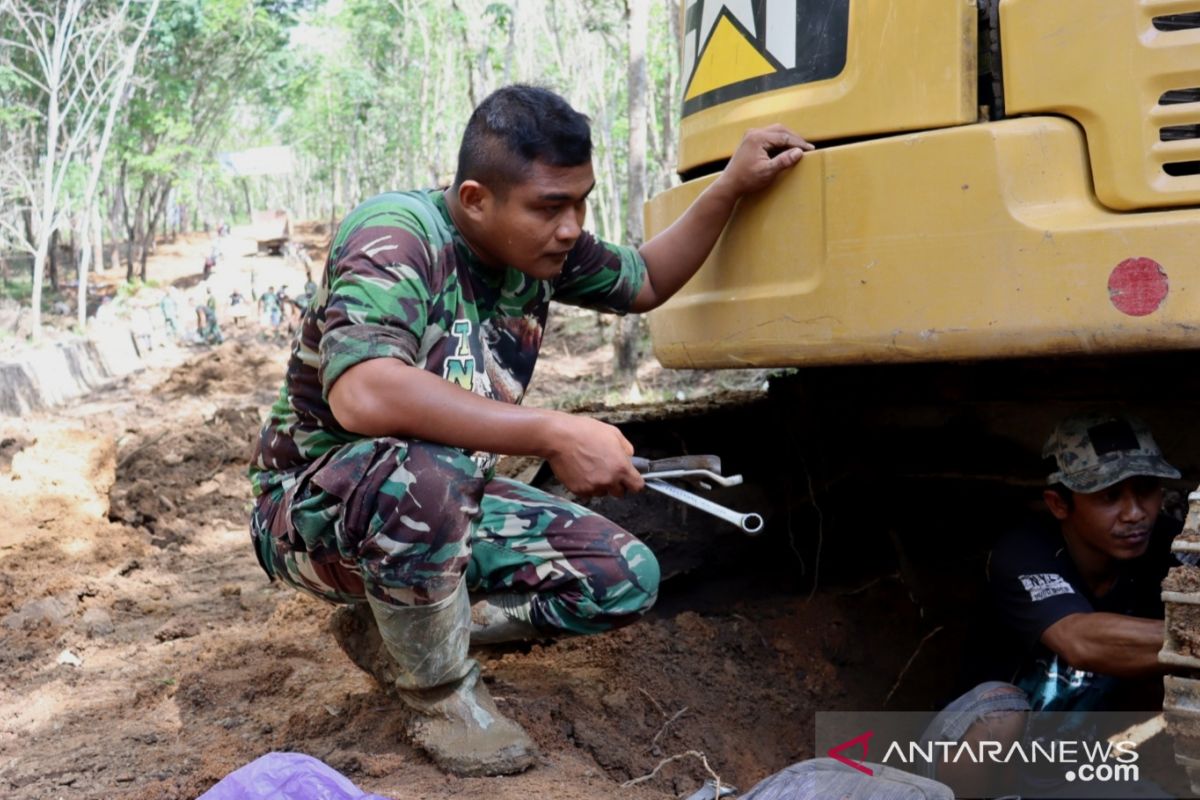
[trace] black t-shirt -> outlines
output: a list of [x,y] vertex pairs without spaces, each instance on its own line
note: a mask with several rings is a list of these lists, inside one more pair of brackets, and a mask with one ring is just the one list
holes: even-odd
[[969,685],[995,679],[1012,683],[1027,691],[1033,710],[1062,711],[1109,709],[1108,699],[1121,682],[1113,677],[1075,669],[1039,641],[1042,635],[1054,623],[1073,613],[1106,612],[1162,620],[1161,583],[1169,567],[1178,563],[1170,551],[1171,541],[1181,528],[1181,522],[1161,513],[1153,529],[1146,553],[1124,564],[1115,585],[1101,597],[1093,596],[1066,549],[1058,521],[1050,517],[1033,520],[1001,537],[992,551],[988,565],[985,623],[975,629],[967,668]]

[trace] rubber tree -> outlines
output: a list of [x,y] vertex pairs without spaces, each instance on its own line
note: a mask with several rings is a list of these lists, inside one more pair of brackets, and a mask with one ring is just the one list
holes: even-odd
[[[643,209],[646,193],[647,91],[647,72],[646,49],[648,37],[649,0],[626,0],[626,21],[628,51],[627,74],[628,141],[627,156],[627,180],[625,204],[625,241],[631,246],[639,246],[644,238]],[[638,364],[638,346],[642,329],[641,317],[637,315],[626,315],[619,320],[613,337],[614,353],[614,375],[622,382],[634,381]]]
[[286,15],[273,14],[254,0],[171,0],[158,16],[145,44],[148,68],[140,79],[115,145],[115,194],[120,207],[126,241],[127,279],[138,276],[146,280],[147,258],[173,188],[215,164],[216,149],[231,137],[230,124],[241,104],[251,102],[271,71],[278,69],[277,54],[287,46]]
[[78,272],[78,297],[77,324],[82,331],[86,326],[88,273],[91,259],[94,253],[100,266],[102,232],[97,202],[97,191],[118,111],[135,68],[138,53],[158,10],[160,0],[151,0],[135,37],[122,56],[122,65],[97,143],[92,149],[84,198],[82,241]]
[[[85,0],[0,0],[0,19],[4,20],[0,45],[14,55],[5,68],[24,84],[42,136],[28,197],[33,241],[27,243],[34,256],[31,317],[33,337],[40,336],[44,271],[54,235],[65,222],[64,186],[72,169],[78,168],[83,148],[93,137],[114,103],[121,103],[130,47],[125,37],[130,25],[130,0],[114,3],[89,2]],[[83,197],[85,208],[91,199]]]

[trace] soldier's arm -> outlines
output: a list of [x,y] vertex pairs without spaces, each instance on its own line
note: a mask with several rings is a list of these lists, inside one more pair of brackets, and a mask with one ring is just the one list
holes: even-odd
[[1163,621],[1104,612],[1070,614],[1057,621],[1043,632],[1040,641],[1075,668],[1107,675],[1130,678],[1155,675],[1165,671],[1158,661],[1157,655],[1163,644],[1164,625]]
[[743,195],[765,188],[782,172],[794,166],[813,145],[781,125],[748,131],[724,172],[692,204],[677,221],[638,248],[646,264],[647,277],[630,310],[643,313],[659,306],[679,290],[703,264],[729,219],[737,202]]
[[466,390],[430,372],[391,358],[376,358],[353,365],[338,378],[329,391],[329,404],[338,423],[346,430],[366,436],[392,436],[429,441],[473,451],[515,455],[532,455],[547,459],[559,480],[570,490],[581,495],[611,494],[617,496],[642,489],[643,481],[630,462],[634,449],[617,428],[600,421],[546,409],[528,408],[486,398]]

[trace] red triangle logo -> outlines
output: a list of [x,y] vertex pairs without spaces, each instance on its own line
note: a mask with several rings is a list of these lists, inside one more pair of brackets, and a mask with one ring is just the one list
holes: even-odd
[[867,757],[869,741],[873,735],[873,731],[868,731],[862,734],[835,746],[828,750],[827,755],[845,765],[853,768],[870,776],[874,775],[873,770],[863,765],[862,761],[856,761],[841,755],[843,751],[860,745],[862,749],[861,758],[865,761]]

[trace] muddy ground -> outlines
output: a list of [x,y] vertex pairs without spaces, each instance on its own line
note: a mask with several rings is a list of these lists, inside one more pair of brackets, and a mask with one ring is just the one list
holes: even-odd
[[[823,531],[820,515],[776,517],[758,540],[645,497],[617,511],[662,553],[667,575],[659,605],[641,624],[609,634],[512,648],[483,656],[489,685],[501,708],[525,726],[543,752],[539,765],[525,775],[493,779],[447,778],[403,740],[401,711],[393,698],[350,664],[324,629],[332,608],[265,579],[248,544],[246,458],[261,416],[279,388],[287,347],[252,320],[219,346],[171,346],[167,363],[113,384],[76,407],[0,424],[0,636],[0,798],[195,798],[232,770],[269,751],[299,751],[321,758],[370,791],[394,798],[665,798],[689,795],[710,775],[694,756],[669,763],[653,778],[622,789],[676,753],[703,752],[714,774],[743,789],[793,761],[812,756],[812,717],[818,709],[928,707],[947,674],[945,647],[919,646],[935,628],[890,558],[856,560],[830,545],[824,580],[811,592],[813,561],[799,556]],[[559,406],[595,391],[608,359],[602,335],[591,318],[557,317],[529,401]],[[720,394],[726,388],[754,389],[761,374],[668,377],[648,366],[640,393],[739,404],[749,395]],[[204,240],[165,248],[151,269],[190,286]],[[283,270],[282,262],[255,261],[238,245],[221,277],[232,285],[246,276],[247,264]]]

